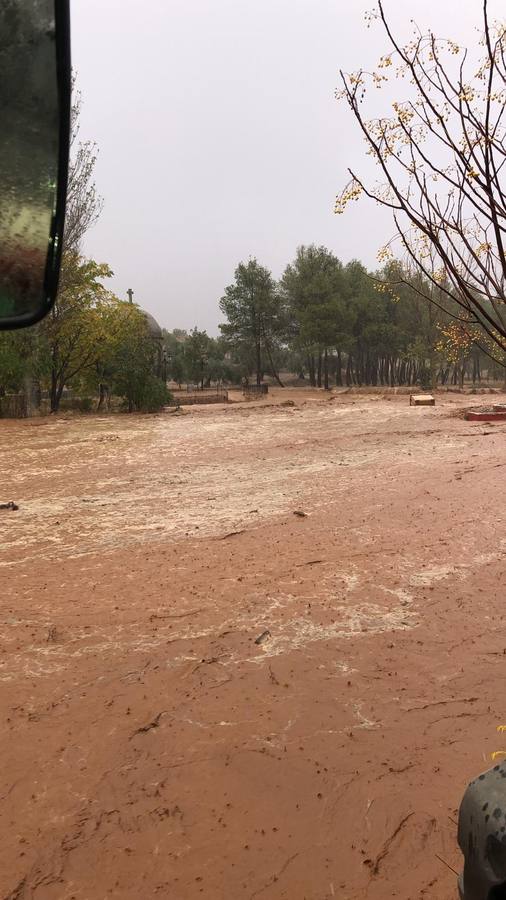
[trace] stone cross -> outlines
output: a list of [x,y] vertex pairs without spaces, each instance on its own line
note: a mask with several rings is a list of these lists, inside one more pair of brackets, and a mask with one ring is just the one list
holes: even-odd
[[132,301],[134,291],[130,288],[127,290],[127,294],[129,298],[129,303],[133,303],[133,299]]

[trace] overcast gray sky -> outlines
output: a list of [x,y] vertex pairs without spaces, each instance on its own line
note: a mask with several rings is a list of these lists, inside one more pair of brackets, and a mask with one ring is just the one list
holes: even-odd
[[[372,0],[174,0],[72,0],[73,60],[83,97],[81,138],[96,140],[100,150],[95,179],[105,202],[102,217],[86,239],[85,253],[110,264],[115,274],[110,286],[121,297],[132,286],[136,300],[167,328],[200,326],[215,334],[220,317],[218,302],[239,261],[255,255],[278,278],[300,243],[326,244],[345,262],[356,256],[373,268],[377,250],[392,233],[388,214],[363,200],[343,216],[333,215],[334,196],[347,180],[346,167],[365,161],[363,145],[346,107],[333,99],[340,67],[351,71],[363,64],[372,67],[386,46],[379,26],[366,30],[363,13],[375,5]],[[422,27],[430,24],[438,35],[476,44],[482,0],[384,0],[393,22],[407,37],[411,17]]]

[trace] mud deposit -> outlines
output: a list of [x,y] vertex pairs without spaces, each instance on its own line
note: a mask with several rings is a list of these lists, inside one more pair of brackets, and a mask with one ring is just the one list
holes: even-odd
[[[135,900],[155,896],[177,900],[390,900],[449,900],[456,895],[454,869],[461,868],[456,839],[456,812],[466,782],[489,764],[491,751],[506,747],[495,726],[505,721],[501,688],[506,667],[504,493],[506,424],[468,423],[456,414],[470,399],[438,398],[436,408],[409,407],[407,398],[277,391],[267,403],[194,408],[180,416],[84,418],[0,422],[0,501],[15,500],[19,510],[0,510],[0,594],[1,812],[0,897],[4,900]],[[289,396],[296,406],[278,405]]]

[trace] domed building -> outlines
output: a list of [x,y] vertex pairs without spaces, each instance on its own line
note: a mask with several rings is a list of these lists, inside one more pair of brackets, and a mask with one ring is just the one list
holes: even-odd
[[[166,379],[166,361],[163,344],[163,336],[162,329],[152,314],[140,308],[139,310],[146,320],[149,334],[153,343],[154,351],[154,373],[157,377]],[[130,287],[127,291],[129,302],[133,304],[133,291]]]
[[147,322],[149,333],[153,340],[162,340],[162,330],[161,328],[155,319],[150,313],[146,311],[141,309],[141,312],[145,318]]

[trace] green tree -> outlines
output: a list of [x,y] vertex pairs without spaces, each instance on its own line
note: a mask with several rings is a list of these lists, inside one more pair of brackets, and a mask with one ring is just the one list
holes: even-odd
[[221,332],[242,362],[247,373],[254,371],[257,385],[261,383],[265,368],[269,368],[276,380],[281,383],[273,361],[273,350],[284,338],[287,324],[283,300],[269,271],[258,263],[255,258],[246,263],[240,263],[234,272],[234,282],[226,288],[219,304],[221,312],[226,316],[227,322],[220,325]]
[[164,382],[154,374],[156,349],[149,331],[146,319],[142,312],[136,305],[117,300],[108,310],[108,315],[110,334],[105,350],[102,363],[110,373],[114,393],[124,399],[129,412],[138,411],[156,411],[168,403],[170,395]]
[[[311,245],[298,247],[295,260],[285,270],[282,280],[282,289],[290,310],[291,320],[292,344],[305,352],[311,383],[322,387],[322,373],[325,389],[329,388],[329,351],[338,346],[345,327],[345,307],[343,302],[342,279],[342,266],[338,259],[325,247]],[[338,367],[340,372],[340,347],[338,357]]]
[[222,337],[216,338],[209,338],[208,353],[208,380],[217,382],[238,380],[237,374],[229,360],[229,350],[226,340]]
[[0,396],[10,391],[17,392],[23,388],[26,380],[31,374],[31,348],[30,343],[25,336],[26,331],[17,331],[13,333],[0,332]]
[[79,142],[79,120],[81,108],[81,98],[74,81],[73,90],[71,144],[66,215],[61,272],[57,300],[50,314],[37,327],[40,345],[36,354],[32,352],[31,365],[36,368],[35,360],[45,359],[45,368],[49,374],[50,405],[52,413],[58,410],[64,387],[82,376],[95,365],[98,350],[104,338],[102,307],[111,298],[101,281],[112,274],[108,266],[84,258],[80,252],[81,242],[88,229],[96,222],[103,204],[97,193],[93,179],[96,160],[96,147],[91,142]]
[[112,272],[107,265],[84,259],[78,253],[67,251],[65,271],[55,304],[49,315],[39,324],[39,332],[49,359],[49,383],[51,412],[58,411],[64,387],[87,370],[95,366],[100,347],[105,338],[104,317],[102,313],[103,306],[110,301],[110,294],[101,281],[111,276]]
[[190,333],[185,345],[185,354],[186,372],[188,379],[192,382],[198,383],[203,388],[208,376],[211,342],[209,337],[205,331],[200,331],[195,327]]
[[164,350],[167,362],[167,373],[168,377],[176,382],[181,386],[186,376],[185,353],[186,344],[189,336],[186,330],[176,328],[172,331],[162,330]]

